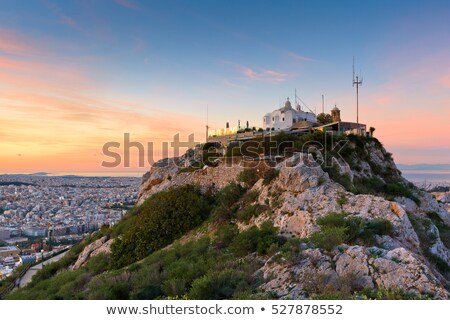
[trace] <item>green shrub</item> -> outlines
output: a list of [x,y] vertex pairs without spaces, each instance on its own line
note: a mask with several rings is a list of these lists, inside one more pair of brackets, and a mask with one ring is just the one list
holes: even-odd
[[258,204],[253,204],[255,205],[250,205],[243,208],[237,212],[237,218],[239,221],[246,222],[250,221],[251,218],[256,217],[264,210],[262,206]]
[[128,283],[119,282],[115,282],[109,283],[109,282],[96,287],[95,291],[90,292],[89,299],[104,300],[125,300],[129,298],[130,293],[130,289]]
[[263,184],[265,185],[269,185],[273,180],[277,178],[279,174],[279,170],[274,168],[271,168],[264,172],[263,179]]
[[342,193],[337,200],[337,204],[340,205],[340,206],[342,210],[343,205],[347,204],[348,202],[348,200],[345,194],[343,193]]
[[407,292],[401,289],[388,289],[382,288],[372,289],[366,288],[355,294],[356,299],[361,299],[361,295],[364,299],[377,300],[423,300],[429,298],[426,296],[418,295],[412,292]]
[[367,223],[365,229],[372,231],[374,234],[381,235],[392,235],[394,229],[392,223],[388,220],[379,218],[375,218],[377,219],[369,220]]
[[153,251],[157,250],[167,245],[184,234],[188,231],[201,224],[209,214],[210,209],[210,205],[202,195],[199,188],[189,185],[184,186],[163,191],[153,195],[144,202],[139,208],[140,212],[136,221],[125,233],[121,239],[116,239],[112,246],[111,265],[114,268],[122,267],[147,256]]
[[227,224],[222,226],[218,229],[216,233],[216,237],[214,240],[214,245],[218,248],[225,248],[229,246],[239,232],[239,231],[236,225]]
[[330,251],[336,246],[343,243],[347,240],[346,229],[345,227],[322,227],[321,231],[313,233],[310,237],[310,241],[317,247],[325,250]]
[[367,221],[357,216],[348,216],[345,220],[346,233],[347,235],[348,242],[352,242],[357,240],[363,234],[365,229],[367,225]]
[[104,272],[108,270],[109,264],[109,255],[107,255],[103,253],[102,253],[90,258],[86,266],[87,270],[88,270],[94,274],[99,274]]
[[244,170],[240,172],[237,179],[238,179],[238,181],[245,183],[247,187],[251,188],[259,179],[259,175],[257,169],[255,168],[245,168]]
[[301,250],[300,246],[301,242],[301,240],[297,238],[290,238],[281,246],[280,251],[282,256],[286,259],[291,261],[300,256]]
[[338,169],[338,164],[334,163],[330,166],[326,166],[324,162],[322,165],[322,169],[329,174],[329,176],[333,181],[342,185],[347,191],[351,191],[352,189],[352,184],[350,176],[347,174],[341,174],[339,168]]
[[335,227],[345,228],[346,236],[349,242],[356,240],[360,236],[363,231],[365,227],[367,222],[361,218],[356,216],[350,216],[345,213],[340,213],[332,212],[327,215],[317,219],[317,224],[323,228]]
[[271,245],[275,243],[280,244],[284,244],[284,239],[277,235],[277,230],[269,220],[261,225],[261,229],[254,226],[244,231],[237,235],[233,241],[230,246],[230,250],[237,256],[243,256],[250,253],[255,252],[259,254],[266,254],[268,249]]
[[250,191],[246,192],[242,199],[242,201],[243,205],[247,205],[252,203],[256,201],[257,200],[259,196],[259,192],[257,191]]
[[[351,243],[360,239],[366,244],[372,245],[375,241],[375,235],[391,235],[393,232],[393,226],[391,222],[385,219],[378,218],[371,220],[367,220],[357,216],[350,216],[345,212],[340,213],[332,212],[322,217],[321,217],[316,220],[317,224],[321,227],[321,231],[315,233],[318,234],[313,234],[314,238],[319,243],[319,247],[324,248],[326,238],[332,235],[326,234],[321,234],[325,229],[327,233],[331,232],[329,229],[337,228],[345,232],[344,240]],[[339,231],[335,230],[333,231],[337,233]]]
[[238,184],[234,182],[231,182],[230,184],[220,190],[216,195],[216,203],[218,206],[229,207],[233,206],[241,197],[243,194],[245,190]]
[[183,293],[187,291],[188,285],[187,280],[186,280],[182,277],[169,277],[169,279],[168,279],[162,283],[161,287],[162,291],[166,296],[171,297],[177,297],[183,295]]
[[245,191],[240,185],[232,181],[230,184],[220,190],[215,196],[215,200],[216,206],[213,211],[215,219],[221,221],[230,221],[234,217],[235,213],[239,207],[238,202],[241,198]]
[[345,213],[343,213],[331,212],[324,216],[317,218],[316,222],[319,226],[324,227],[345,227],[346,225],[346,217],[349,216]]
[[188,295],[190,299],[204,300],[211,299],[209,300],[230,299],[235,292],[247,289],[249,285],[244,278],[244,272],[230,269],[226,269],[217,273],[211,273],[200,278],[194,281]]
[[387,183],[378,177],[374,176],[373,177],[360,179],[356,178],[354,180],[354,185],[353,192],[359,194],[367,194],[380,195],[384,197],[389,200],[394,200],[395,197],[404,197],[409,198],[415,202],[420,206],[420,200],[416,197],[414,195],[410,187],[406,185],[399,181],[391,181]]

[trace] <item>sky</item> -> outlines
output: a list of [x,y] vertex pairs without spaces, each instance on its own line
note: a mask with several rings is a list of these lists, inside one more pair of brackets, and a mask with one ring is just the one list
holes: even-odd
[[[106,142],[119,142],[123,146],[125,132],[132,141],[139,141],[149,150],[147,143],[153,142],[152,160],[162,157],[162,144],[178,133],[182,141],[193,133],[196,141],[204,141],[207,110],[211,129],[223,128],[228,121],[232,126],[249,121],[251,126],[261,127],[263,115],[277,108],[289,97],[293,100],[295,92],[310,109],[321,111],[323,93],[326,113],[337,105],[344,121],[356,121],[356,97],[352,82],[352,57],[355,56],[356,71],[363,76],[363,84],[360,88],[360,122],[376,128],[375,134],[393,155],[396,163],[450,163],[450,2],[446,1],[226,1],[203,1],[84,0],[72,1],[38,0],[0,1],[0,172],[14,173],[105,170],[101,162],[111,160],[101,151]],[[131,169],[136,169],[138,162],[134,156]],[[126,170],[122,164],[114,170]]]

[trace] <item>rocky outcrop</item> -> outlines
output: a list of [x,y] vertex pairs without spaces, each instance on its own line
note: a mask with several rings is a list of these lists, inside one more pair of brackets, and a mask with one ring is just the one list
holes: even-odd
[[196,161],[192,154],[187,154],[182,157],[166,159],[160,161],[149,170],[143,177],[139,192],[138,205],[142,204],[148,197],[155,193],[170,188],[190,184],[195,184],[200,186],[203,191],[211,189],[219,189],[224,187],[232,181],[235,181],[238,175],[244,168],[238,163],[227,163],[217,162],[217,167],[206,167],[190,172],[186,172],[182,170],[188,168]]
[[106,236],[101,238],[86,246],[83,251],[79,254],[78,259],[72,267],[72,271],[78,269],[81,267],[85,266],[90,258],[100,254],[111,254],[111,246],[114,240],[114,239],[108,240]]
[[449,297],[448,293],[439,282],[430,269],[425,265],[412,253],[404,248],[397,248],[390,251],[380,251],[381,257],[373,257],[369,259],[369,263],[374,280],[377,285],[389,289],[394,289],[398,288],[408,292],[414,292],[418,294],[425,294],[433,296],[440,299],[446,299]]
[[[403,207],[396,203],[377,196],[367,195],[355,195],[347,191],[340,185],[331,181],[327,174],[319,167],[305,167],[302,161],[287,164],[283,162],[278,165],[279,175],[270,185],[264,185],[261,180],[256,183],[252,190],[259,193],[258,203],[262,205],[266,204],[268,198],[274,212],[258,217],[248,225],[241,225],[242,230],[253,224],[259,225],[268,219],[273,220],[275,226],[279,227],[283,236],[304,238],[318,230],[315,219],[333,212],[344,212],[367,219],[383,218],[392,222],[395,228],[395,234],[391,242],[396,243],[395,246],[402,246],[415,252],[419,251],[419,240],[413,228]],[[345,199],[344,203],[338,203],[340,198]]]
[[449,294],[434,275],[432,271],[425,265],[411,252],[404,248],[389,250],[374,247],[368,248],[358,246],[349,247],[344,245],[339,248],[341,252],[335,252],[333,256],[326,255],[317,249],[307,249],[302,252],[302,259],[294,263],[285,261],[276,263],[272,258],[260,270],[267,281],[261,286],[262,290],[273,292],[281,299],[294,299],[303,298],[315,293],[323,293],[343,290],[353,292],[366,288],[371,289],[377,287],[389,290],[402,290],[406,292],[412,292],[418,295],[426,295],[438,299],[449,299]]
[[[426,217],[428,212],[435,212],[446,225],[450,225],[450,213],[429,194],[415,189],[416,202],[408,198],[399,197],[392,201],[379,196],[363,194],[353,194],[331,179],[328,173],[324,172],[311,156],[299,153],[277,164],[278,175],[269,184],[260,179],[250,189],[259,195],[254,203],[271,208],[245,222],[237,222],[238,226],[241,231],[254,225],[259,226],[269,219],[279,229],[279,233],[288,238],[305,238],[320,229],[315,220],[332,212],[343,212],[369,220],[380,218],[390,221],[394,227],[394,234],[374,237],[376,242],[374,247],[340,245],[334,252],[326,254],[317,248],[302,248],[300,260],[286,261],[277,254],[268,259],[260,271],[265,279],[262,290],[274,292],[281,298],[295,299],[308,297],[311,292],[331,290],[344,291],[356,291],[366,288],[398,289],[419,294],[424,294],[441,299],[446,299],[450,296],[442,284],[448,283],[445,278],[423,254],[423,247],[409,217],[417,216]],[[218,190],[236,179],[244,167],[241,163],[228,164],[220,161],[216,162],[214,167],[207,167],[189,172],[183,169],[195,163],[195,158],[191,153],[179,158],[163,160],[156,165],[143,177],[138,205],[151,195],[168,188],[189,184],[199,184],[204,191],[212,189]],[[353,178],[365,178],[375,176],[378,169],[388,173],[390,179],[408,183],[401,176],[390,155],[377,143],[371,142],[364,149],[364,154],[354,160],[354,166],[359,166],[358,172],[349,167],[341,173]],[[436,240],[429,249],[431,253],[450,264],[450,253],[440,238],[439,231],[431,221],[428,233]]]

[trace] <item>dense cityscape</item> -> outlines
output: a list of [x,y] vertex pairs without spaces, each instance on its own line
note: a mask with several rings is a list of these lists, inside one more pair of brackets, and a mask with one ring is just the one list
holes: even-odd
[[86,234],[97,230],[103,225],[113,225],[121,218],[128,208],[135,203],[141,178],[127,177],[88,177],[66,176],[26,175],[0,175],[0,279],[10,275],[16,267],[26,262],[35,262],[45,257],[53,255],[67,245],[81,240]]

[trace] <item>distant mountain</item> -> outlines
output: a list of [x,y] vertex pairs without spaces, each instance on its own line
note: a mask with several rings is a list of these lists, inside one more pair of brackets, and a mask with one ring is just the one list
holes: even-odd
[[416,164],[410,165],[402,164],[398,164],[397,167],[401,170],[422,170],[441,171],[450,171],[450,164]]
[[44,172],[38,172],[30,174],[32,176],[46,176],[50,173]]

